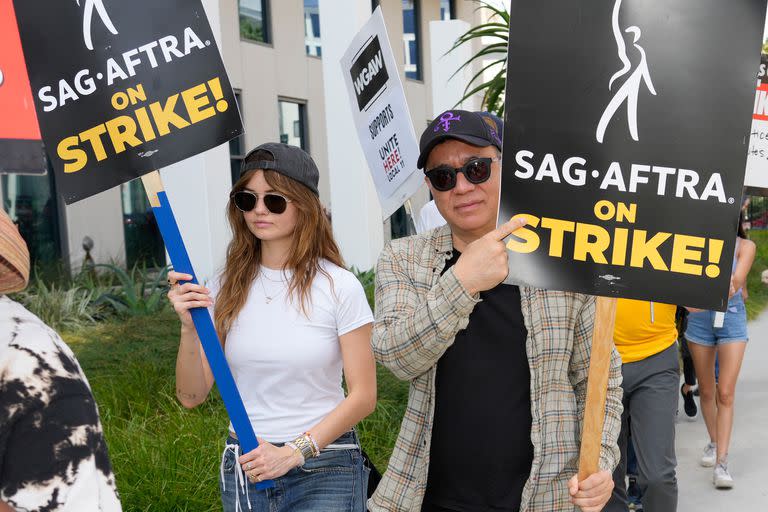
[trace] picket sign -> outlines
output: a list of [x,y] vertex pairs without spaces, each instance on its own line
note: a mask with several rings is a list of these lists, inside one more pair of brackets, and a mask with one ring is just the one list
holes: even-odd
[[[191,309],[190,313],[210,367],[229,416],[239,440],[243,453],[247,453],[260,446],[253,430],[241,397],[235,383],[208,309],[200,307]],[[192,283],[198,284],[195,274],[169,201],[163,186],[159,171],[153,171],[140,177],[175,271],[192,275]],[[265,480],[255,484],[257,489],[266,489],[274,486],[273,480]]]

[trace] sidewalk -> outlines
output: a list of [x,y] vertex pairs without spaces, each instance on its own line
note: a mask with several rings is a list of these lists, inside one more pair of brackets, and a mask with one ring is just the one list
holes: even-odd
[[768,510],[768,310],[748,325],[750,337],[736,390],[734,427],[729,453],[729,468],[734,478],[735,484],[732,490],[716,490],[712,483],[712,468],[701,468],[698,463],[702,450],[708,439],[701,412],[693,421],[685,416],[681,398],[676,432],[677,470],[679,493],[678,512],[747,512]]

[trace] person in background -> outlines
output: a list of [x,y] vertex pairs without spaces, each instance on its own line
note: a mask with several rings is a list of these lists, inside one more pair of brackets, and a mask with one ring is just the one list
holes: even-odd
[[446,224],[445,220],[440,213],[435,203],[434,199],[432,199],[421,208],[416,224],[416,228],[417,234],[419,234]]
[[675,434],[675,420],[678,402],[679,365],[678,360],[676,317],[677,306],[653,302],[618,298],[614,334],[615,345],[622,359],[623,416],[619,445],[621,460],[613,475],[615,484],[612,497],[604,510],[608,512],[624,512],[628,510],[628,501],[626,488],[628,437],[630,430],[637,462],[637,483],[641,495],[643,510],[650,512],[674,512],[677,508],[678,493],[676,475]]
[[29,311],[6,295],[24,289],[28,283],[30,264],[27,246],[7,214],[0,208],[0,511],[52,511],[114,512],[122,510],[96,404],[88,382],[75,356],[59,335]]
[[[235,432],[230,432],[221,461],[221,492],[224,512],[239,510],[302,512],[364,512],[368,474],[354,426],[374,410],[376,403],[376,371],[370,342],[372,315],[361,283],[345,268],[318,195],[319,170],[310,156],[299,147],[267,142],[252,150],[243,160],[240,177],[233,186],[226,214],[233,234],[223,270],[209,288],[187,282],[192,276],[170,271],[171,288],[168,295],[182,323],[176,371],[177,397],[189,409],[203,403],[213,386],[213,376],[194,327],[189,309],[213,306],[214,323],[253,428],[259,437],[260,446],[243,455]],[[255,482],[274,479],[275,488],[266,492],[255,489]],[[342,386],[342,375],[349,393]]]
[[734,482],[728,466],[728,453],[733,425],[735,390],[748,339],[746,309],[742,292],[746,287],[746,279],[756,255],[756,247],[753,241],[747,239],[740,219],[731,276],[728,302],[722,327],[715,327],[715,311],[690,310],[685,337],[688,342],[699,383],[700,405],[710,440],[705,447],[699,463],[705,467],[714,467],[713,482],[716,488],[727,489],[733,487]]

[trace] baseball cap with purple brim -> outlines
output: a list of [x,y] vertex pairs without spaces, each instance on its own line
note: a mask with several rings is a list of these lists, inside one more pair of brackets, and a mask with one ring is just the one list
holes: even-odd
[[430,152],[437,145],[447,140],[452,139],[458,140],[474,146],[485,147],[492,145],[501,151],[503,136],[503,121],[493,114],[486,112],[474,112],[462,110],[448,110],[436,117],[427,127],[420,138],[420,154],[417,162],[418,168],[424,169]]

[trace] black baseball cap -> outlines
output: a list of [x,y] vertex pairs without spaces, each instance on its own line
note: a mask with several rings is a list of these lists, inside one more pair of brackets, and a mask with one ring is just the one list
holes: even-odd
[[[301,148],[287,144],[270,142],[262,144],[251,150],[245,157],[241,166],[240,176],[253,169],[272,170],[301,183],[310,189],[314,194],[319,196],[318,188],[319,176],[319,170],[310,155]],[[264,151],[272,155],[274,161],[266,160],[259,160],[249,161],[249,157],[257,151]]]
[[436,117],[427,127],[420,138],[420,154],[417,162],[418,168],[424,169],[429,154],[435,146],[448,139],[455,139],[478,147],[495,146],[501,151],[503,135],[503,121],[495,115],[487,112],[474,112],[462,110],[448,110]]

